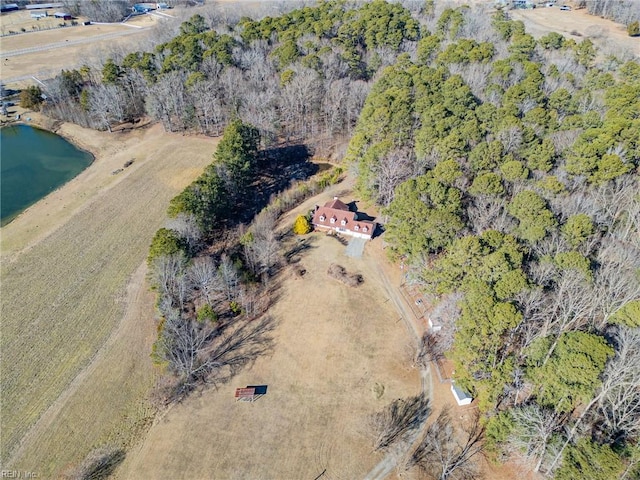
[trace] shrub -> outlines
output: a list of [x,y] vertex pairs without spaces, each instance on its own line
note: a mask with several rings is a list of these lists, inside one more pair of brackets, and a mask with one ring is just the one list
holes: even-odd
[[231,311],[234,315],[239,315],[242,311],[241,307],[239,303],[235,301],[231,301],[229,306]]
[[293,228],[293,232],[297,235],[303,235],[309,233],[311,230],[311,225],[308,218],[303,215],[299,215],[296,219]]
[[356,287],[360,285],[364,282],[364,278],[359,274],[349,274],[344,267],[336,264],[331,264],[329,267],[327,272],[329,276],[338,280],[347,285],[352,287]]
[[208,304],[203,305],[197,312],[197,322],[203,322],[208,321],[215,324],[218,320],[218,316],[214,309]]
[[630,23],[627,28],[628,35],[633,37],[640,36],[640,24],[639,20],[634,22]]
[[105,446],[94,449],[84,460],[81,464],[66,477],[71,480],[80,480],[91,479],[95,480],[106,479],[110,477],[119,464],[125,459],[125,453],[121,448],[112,446]]

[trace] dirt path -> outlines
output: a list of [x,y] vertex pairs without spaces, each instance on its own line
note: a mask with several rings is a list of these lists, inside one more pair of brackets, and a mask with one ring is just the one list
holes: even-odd
[[[412,310],[407,304],[398,287],[393,286],[390,278],[390,274],[393,267],[385,258],[381,258],[383,254],[382,250],[377,250],[377,263],[376,268],[384,287],[385,292],[393,302],[405,325],[413,338],[414,344],[417,347],[422,336],[422,329]],[[423,432],[427,424],[426,418],[424,424],[413,435],[401,450],[388,452],[372,470],[366,475],[365,480],[383,480],[389,476],[395,469],[399,460],[408,452],[412,449],[416,441],[421,438]],[[430,398],[433,391],[433,383],[430,368],[428,367],[420,370],[421,386],[421,390],[424,396]]]

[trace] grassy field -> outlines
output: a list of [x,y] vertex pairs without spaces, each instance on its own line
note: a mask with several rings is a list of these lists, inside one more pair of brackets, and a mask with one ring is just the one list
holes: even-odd
[[[321,234],[311,234],[311,248],[300,255],[300,263],[307,273],[300,278],[290,270],[284,271],[278,302],[270,312],[278,323],[275,333],[275,347],[271,356],[260,358],[252,367],[241,372],[231,383],[197,393],[174,407],[154,424],[141,445],[129,452],[116,478],[141,478],[315,478],[324,471],[323,479],[361,479],[379,460],[366,433],[369,415],[394,399],[418,393],[421,387],[418,372],[410,368],[407,353],[412,340],[386,292],[378,273],[379,255],[371,255],[370,250],[380,246],[369,244],[362,259],[346,258],[345,247],[335,239]],[[335,261],[351,272],[363,274],[364,284],[356,288],[346,286],[327,275],[327,267]],[[235,387],[268,384],[268,393],[253,404],[233,401]],[[308,201],[298,212],[331,198],[329,192]],[[294,212],[284,220],[286,225],[293,222]]]
[[[86,26],[79,25],[40,31],[31,31],[31,26],[27,25],[27,33],[2,37],[1,44],[3,55],[1,67],[2,81],[13,88],[35,83],[31,76],[45,79],[55,76],[63,69],[79,68],[83,65],[96,66],[98,58],[108,58],[109,53],[131,44],[141,46],[158,21],[158,17],[148,16],[140,16],[128,22],[129,26],[121,24],[92,25]],[[0,18],[0,27],[15,29],[11,19],[20,15],[29,15],[26,11],[3,14]],[[38,23],[46,20],[42,19]]]
[[[58,11],[65,11],[62,9],[45,9],[41,10],[21,10],[4,13],[0,22],[0,30],[3,35],[19,34],[22,32],[34,32],[51,29],[58,27],[62,24],[71,25],[71,20],[66,21],[54,17],[54,13]],[[45,14],[46,12],[47,16],[43,18],[32,18],[30,14]],[[77,18],[75,21],[81,24],[87,18]]]
[[[169,199],[194,178],[211,159],[215,140],[166,134],[158,126],[125,134],[104,134],[69,126],[66,134],[98,153],[95,163],[78,177],[31,208],[2,230],[2,336],[0,345],[2,352],[2,462],[4,466],[13,452],[11,466],[50,475],[67,464],[83,457],[91,446],[108,440],[124,427],[123,436],[146,415],[144,400],[153,374],[148,359],[150,339],[154,336],[152,300],[145,298],[144,275],[137,271],[144,262],[151,236],[163,222]],[[142,295],[141,302],[128,302],[126,287],[132,278],[129,295]],[[135,158],[133,166],[116,175],[110,173]],[[91,370],[78,377],[89,364]]]
[[560,11],[558,7],[548,7],[544,8],[513,10],[508,13],[515,20],[523,20],[527,32],[538,38],[551,32],[556,32],[580,42],[587,37],[601,50],[601,55],[612,54],[619,56],[624,52],[640,58],[640,42],[638,38],[630,37],[627,33],[625,25],[618,24],[610,20],[591,15],[584,9],[576,9],[569,11]]

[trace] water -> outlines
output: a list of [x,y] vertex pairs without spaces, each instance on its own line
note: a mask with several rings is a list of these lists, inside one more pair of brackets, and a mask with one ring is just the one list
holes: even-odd
[[16,125],[0,128],[0,225],[5,225],[25,209],[73,178],[93,162],[93,155],[79,149],[61,137],[53,133],[26,125]]

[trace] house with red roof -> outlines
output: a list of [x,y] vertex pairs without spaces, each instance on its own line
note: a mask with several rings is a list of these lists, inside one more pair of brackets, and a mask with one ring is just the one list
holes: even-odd
[[312,224],[316,230],[323,231],[335,231],[345,235],[361,238],[371,239],[377,224],[373,221],[364,219],[365,215],[353,210],[346,204],[334,196],[334,199],[323,206],[317,206],[313,216]]

